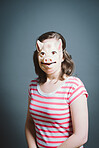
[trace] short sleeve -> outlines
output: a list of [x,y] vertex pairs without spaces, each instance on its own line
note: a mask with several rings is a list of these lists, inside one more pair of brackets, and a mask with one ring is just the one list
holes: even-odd
[[29,85],[28,90],[28,97],[31,97],[30,87],[30,83]]
[[71,94],[69,98],[68,99],[70,106],[75,100],[79,99],[80,96],[85,95],[86,95],[86,99],[88,97],[88,93],[82,81],[78,78],[74,78],[73,83],[72,81],[72,86],[74,89]]
[[33,79],[35,80],[31,80],[31,81],[28,88],[28,97],[32,97],[34,89],[35,90],[36,90],[37,84],[37,79]]

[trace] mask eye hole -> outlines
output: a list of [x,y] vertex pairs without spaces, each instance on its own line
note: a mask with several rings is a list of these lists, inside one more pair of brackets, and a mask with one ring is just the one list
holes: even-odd
[[46,55],[45,54],[43,51],[39,54],[42,56]]
[[52,51],[52,53],[53,55],[57,53],[56,51]]

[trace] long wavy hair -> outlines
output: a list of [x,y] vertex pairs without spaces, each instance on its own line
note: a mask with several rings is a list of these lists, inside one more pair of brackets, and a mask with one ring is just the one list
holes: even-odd
[[[63,56],[64,60],[61,64],[61,72],[59,78],[60,80],[64,80],[64,77],[63,77],[65,73],[67,76],[73,75],[72,74],[74,70],[74,63],[72,59],[71,54],[70,56],[66,50],[66,42],[63,36],[59,33],[52,31],[51,32],[47,32],[38,37],[37,41],[38,40],[42,42],[47,39],[49,39],[56,38],[57,40],[60,39],[62,40],[62,42]],[[33,56],[33,60],[35,68],[35,71],[38,76],[38,83],[42,84],[46,82],[47,78],[47,76],[45,72],[40,68],[38,61],[38,54],[37,50],[35,50]]]

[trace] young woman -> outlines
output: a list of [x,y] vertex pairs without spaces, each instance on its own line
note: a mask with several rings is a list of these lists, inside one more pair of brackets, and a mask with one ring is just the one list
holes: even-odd
[[36,50],[33,57],[35,68],[36,73],[38,76],[38,78],[31,81],[29,87],[29,97],[28,110],[25,128],[26,135],[28,146],[30,148],[82,148],[87,141],[88,135],[88,117],[87,100],[88,94],[82,82],[79,78],[72,76],[74,65],[70,55],[66,52],[66,43],[64,37],[60,34],[56,32],[48,32],[43,34],[37,39],[36,44]]

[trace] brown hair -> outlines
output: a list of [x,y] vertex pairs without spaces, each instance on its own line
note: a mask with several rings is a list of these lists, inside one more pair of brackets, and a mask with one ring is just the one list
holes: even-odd
[[[56,38],[57,40],[60,39],[62,40],[62,42],[63,56],[64,60],[61,65],[61,73],[59,78],[60,80],[64,80],[63,75],[66,74],[68,76],[72,75],[74,68],[74,61],[73,63],[71,55],[68,54],[66,50],[66,42],[63,36],[59,33],[52,31],[51,32],[47,32],[41,35],[37,40],[41,41],[41,42],[45,40],[46,39]],[[38,53],[36,49],[34,52],[33,58],[35,69],[35,71],[38,76],[38,83],[42,83],[42,84],[46,82],[47,78],[47,76],[45,72],[39,67],[38,58]]]

